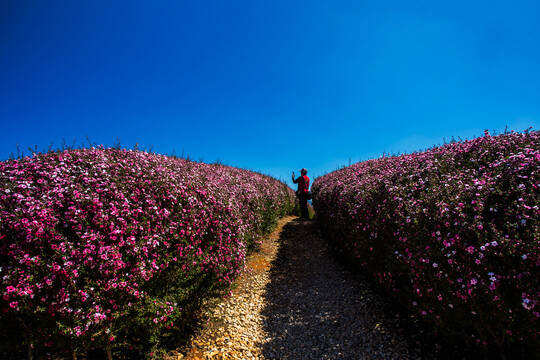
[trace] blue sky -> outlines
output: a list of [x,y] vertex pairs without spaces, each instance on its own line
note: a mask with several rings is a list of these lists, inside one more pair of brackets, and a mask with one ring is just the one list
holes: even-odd
[[310,176],[317,177],[349,163],[381,156],[425,149],[455,138],[469,139],[483,134],[484,129],[494,130],[540,128],[540,1],[496,1],[388,1],[384,0],[354,1],[99,1],[32,1],[4,0],[0,4],[0,160],[29,147],[41,150],[74,142],[113,145],[119,138],[123,146],[132,149],[135,143],[163,154],[177,153],[210,163],[220,159],[225,164],[261,171],[290,182],[290,172],[307,167]]

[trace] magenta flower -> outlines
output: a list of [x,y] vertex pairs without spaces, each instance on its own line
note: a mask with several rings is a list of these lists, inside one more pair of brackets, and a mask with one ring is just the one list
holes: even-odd
[[[496,136],[488,135],[473,140],[455,142],[426,151],[365,161],[340,169],[316,179],[312,187],[317,218],[325,234],[367,274],[373,274],[371,279],[395,299],[403,299],[405,307],[414,302],[418,304],[417,309],[427,309],[425,316],[440,331],[460,331],[464,334],[451,333],[449,337],[460,335],[467,339],[473,332],[477,338],[486,337],[491,346],[501,346],[500,327],[510,330],[509,342],[534,341],[537,335],[535,311],[527,309],[540,301],[538,267],[540,263],[540,248],[537,241],[540,235],[540,132],[527,131],[522,134],[512,132]],[[486,329],[487,335],[477,333],[479,328]],[[471,324],[467,329],[462,324]]]
[[[212,165],[137,151],[117,150],[99,148],[46,153],[23,159],[0,162],[0,247],[3,294],[0,306],[13,322],[36,316],[35,334],[47,334],[57,343],[101,341],[104,327],[115,343],[122,343],[118,336],[132,331],[159,334],[174,320],[181,324],[187,315],[188,301],[199,303],[208,291],[201,286],[214,286],[213,292],[224,288],[242,272],[247,253],[257,247],[260,237],[274,225],[278,218],[290,213],[297,204],[294,191],[279,181],[264,175],[222,165]],[[150,317],[147,312],[159,309],[161,315]],[[193,285],[192,279],[205,278],[204,282]],[[15,343],[22,341],[21,337],[10,339]],[[48,339],[33,339],[38,342]]]

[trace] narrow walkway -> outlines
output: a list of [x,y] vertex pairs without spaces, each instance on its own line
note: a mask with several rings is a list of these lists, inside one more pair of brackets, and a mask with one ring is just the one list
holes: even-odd
[[193,340],[189,351],[175,354],[171,359],[419,359],[418,355],[410,354],[405,340],[397,334],[397,322],[385,317],[383,305],[368,289],[357,282],[332,259],[327,244],[317,232],[312,221],[299,221],[292,218],[281,219],[276,231],[265,240],[261,251],[253,256],[248,263],[248,271],[239,281],[231,296],[217,307],[203,332]]

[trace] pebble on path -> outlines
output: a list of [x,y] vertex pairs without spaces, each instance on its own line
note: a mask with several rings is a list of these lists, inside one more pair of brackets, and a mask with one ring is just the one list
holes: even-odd
[[291,216],[279,221],[277,229],[264,240],[260,251],[251,256],[247,264],[247,272],[240,277],[231,295],[206,315],[212,320],[192,341],[188,351],[171,353],[169,359],[393,359],[419,359],[420,357],[410,352],[406,341],[398,332],[391,320],[386,319],[382,303],[368,288],[363,286],[333,260],[325,240],[317,233],[313,220],[299,221]]

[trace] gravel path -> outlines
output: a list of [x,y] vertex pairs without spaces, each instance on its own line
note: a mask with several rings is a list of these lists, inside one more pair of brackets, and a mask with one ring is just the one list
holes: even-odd
[[328,246],[317,232],[313,221],[299,221],[293,218],[286,218],[281,220],[276,231],[265,239],[261,251],[251,257],[246,274],[240,278],[231,296],[217,306],[209,316],[210,320],[205,328],[191,343],[191,348],[187,351],[171,354],[171,359],[420,359],[409,350],[406,342],[397,332],[397,320],[385,317],[384,306],[366,287],[356,281],[331,258]]

